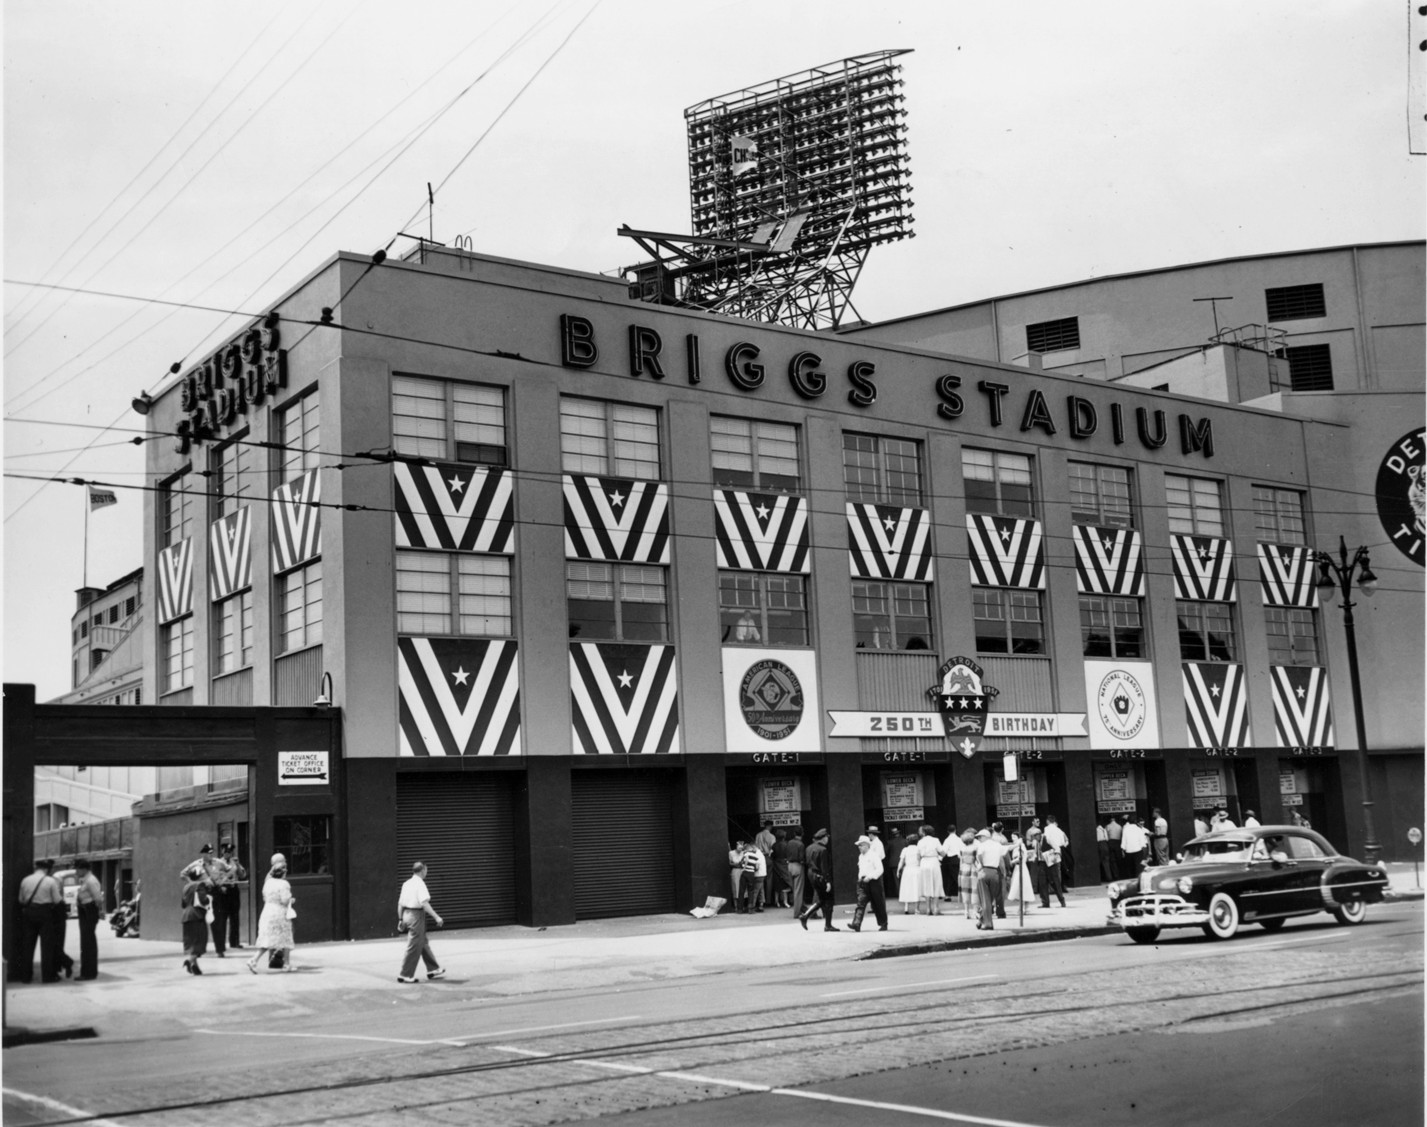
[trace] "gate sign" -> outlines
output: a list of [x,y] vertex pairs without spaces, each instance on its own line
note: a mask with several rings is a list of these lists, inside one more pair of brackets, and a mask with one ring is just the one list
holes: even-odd
[[1379,516],[1386,534],[1402,553],[1420,567],[1424,565],[1424,544],[1427,540],[1427,483],[1424,479],[1424,451],[1427,447],[1427,428],[1419,427],[1405,435],[1390,447],[1378,470],[1375,492]]
[[279,751],[279,785],[327,785],[330,781],[328,751]]

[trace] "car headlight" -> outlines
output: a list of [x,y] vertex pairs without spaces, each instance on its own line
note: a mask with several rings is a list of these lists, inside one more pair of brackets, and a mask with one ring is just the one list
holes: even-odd
[[1176,887],[1181,894],[1189,894],[1193,887],[1193,881],[1191,877],[1187,876],[1182,876],[1176,883]]

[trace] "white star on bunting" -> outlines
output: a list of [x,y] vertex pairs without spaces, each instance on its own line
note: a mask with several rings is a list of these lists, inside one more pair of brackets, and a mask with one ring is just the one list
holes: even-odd
[[619,684],[621,688],[627,688],[631,686],[633,678],[627,671],[622,671],[618,678]]
[[463,667],[458,667],[451,675],[456,684],[465,685],[470,675],[469,671],[465,671]]
[[447,482],[450,492],[455,493],[459,493],[463,491],[465,482],[455,475]]

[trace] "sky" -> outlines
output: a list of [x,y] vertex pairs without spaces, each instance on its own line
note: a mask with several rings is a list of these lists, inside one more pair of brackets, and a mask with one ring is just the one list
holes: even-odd
[[85,489],[16,475],[146,484],[133,397],[162,387],[171,364],[193,362],[338,251],[370,253],[403,233],[470,237],[475,251],[591,272],[614,272],[642,257],[618,226],[675,232],[690,230],[684,109],[710,98],[862,53],[903,48],[916,237],[874,249],[851,301],[871,321],[1064,282],[1222,257],[1424,237],[1424,159],[1407,151],[1408,5],[1377,0],[1205,0],[1190,6],[1083,0],[1075,4],[950,0],[742,0],[688,4],[654,0],[536,0],[532,3],[359,0],[201,5],[175,0],[21,0],[3,5],[4,675],[49,699],[70,688],[68,629],[80,585],[104,586],[142,564],[142,491],[119,488],[119,503],[91,514],[85,555]]

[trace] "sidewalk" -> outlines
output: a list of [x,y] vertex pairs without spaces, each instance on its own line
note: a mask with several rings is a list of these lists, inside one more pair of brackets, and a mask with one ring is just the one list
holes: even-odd
[[[271,1018],[276,1007],[286,1013],[366,1020],[391,994],[425,1004],[453,998],[508,997],[550,991],[633,986],[672,979],[781,965],[801,965],[1105,934],[1119,930],[1106,924],[1108,905],[1103,886],[1093,885],[1068,891],[1066,908],[1028,906],[1023,923],[1013,901],[993,932],[978,931],[955,900],[943,904],[940,916],[906,915],[893,903],[885,934],[869,915],[860,934],[847,930],[853,906],[838,905],[835,921],[841,932],[824,932],[820,920],[803,930],[788,909],[698,919],[684,913],[589,921],[548,929],[511,926],[430,933],[433,947],[449,975],[442,983],[398,984],[395,979],[405,941],[401,938],[303,945],[296,950],[293,973],[248,974],[243,951],[220,960],[210,951],[202,960],[202,977],[185,974],[179,942],[115,939],[106,924],[100,926],[100,977],[92,982],[64,981],[51,985],[5,983],[5,1044],[78,1036],[122,1039]],[[1411,865],[1389,865],[1393,898],[1421,899]],[[77,957],[75,929],[70,928],[69,951]]]

